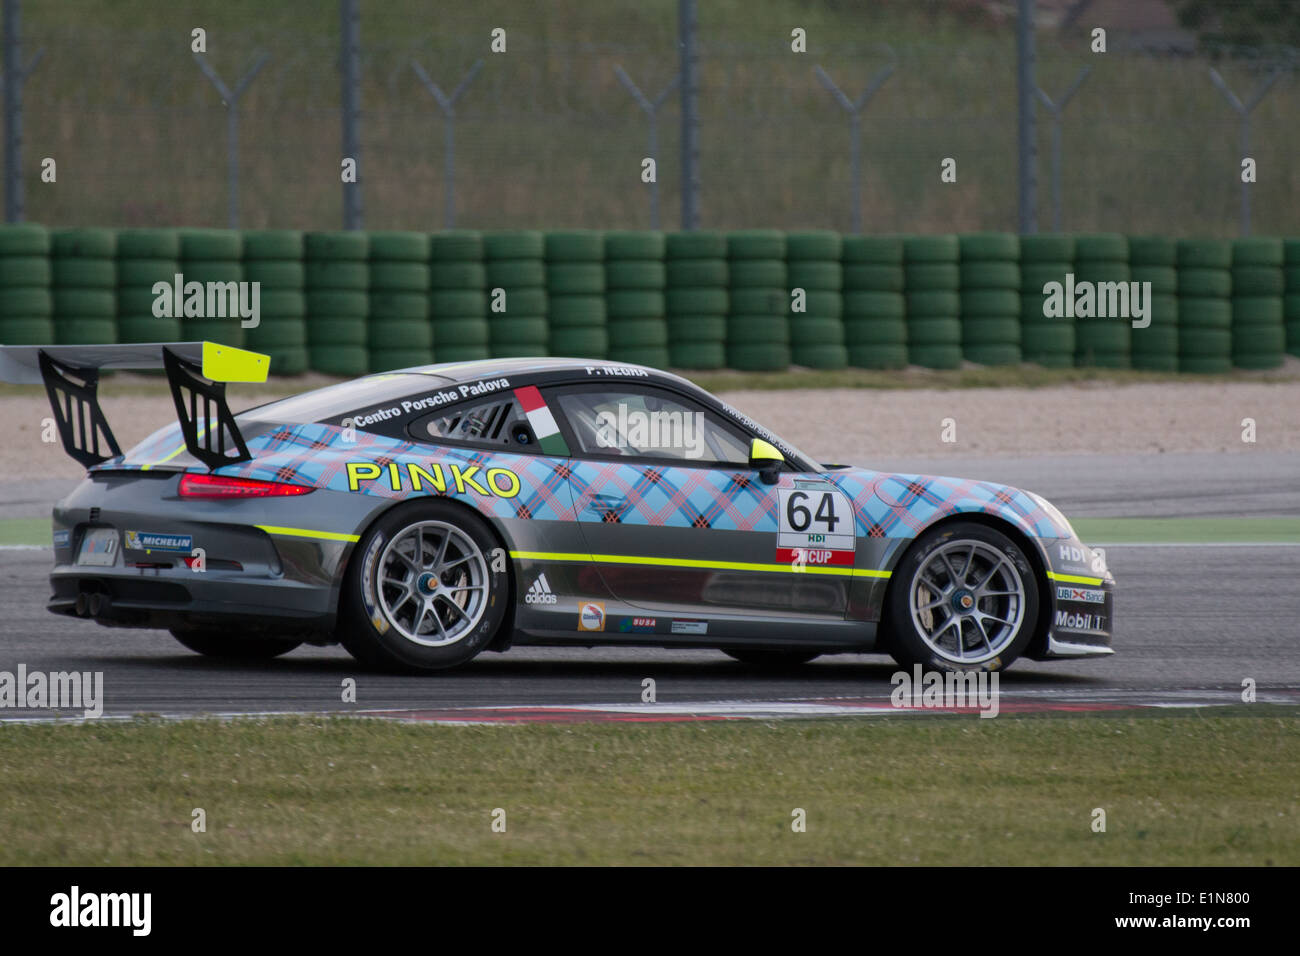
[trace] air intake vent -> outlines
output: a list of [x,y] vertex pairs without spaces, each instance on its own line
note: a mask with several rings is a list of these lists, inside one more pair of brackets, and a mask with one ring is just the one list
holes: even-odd
[[93,507],[89,510],[88,519],[91,522],[97,522],[100,520],[101,510],[99,507]]

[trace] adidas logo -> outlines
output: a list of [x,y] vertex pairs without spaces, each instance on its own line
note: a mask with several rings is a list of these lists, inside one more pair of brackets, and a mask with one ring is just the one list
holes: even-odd
[[550,588],[544,573],[541,573],[527,592],[525,598],[525,603],[532,605],[538,604],[553,605],[557,603],[557,598]]

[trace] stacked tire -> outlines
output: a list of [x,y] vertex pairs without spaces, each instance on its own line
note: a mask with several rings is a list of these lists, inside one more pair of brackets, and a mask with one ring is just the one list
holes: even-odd
[[960,367],[962,358],[959,244],[956,235],[908,236],[904,241],[904,280],[907,317],[908,360],[913,364],[933,369],[952,369]]
[[1284,314],[1287,344],[1287,352],[1292,355],[1300,356],[1300,238],[1284,241],[1284,265],[1285,285]]
[[843,282],[842,301],[844,333],[848,363],[855,367],[878,369],[902,369],[908,362],[906,308],[904,294],[903,240],[899,237],[850,236],[843,239],[841,249]]
[[1018,236],[1004,232],[963,235],[959,241],[960,264],[962,340],[963,357],[968,361],[983,365],[1012,365],[1021,362],[1020,294],[1021,290],[1020,252]]
[[587,230],[548,232],[545,237],[545,253],[549,326],[549,348],[552,355],[587,358],[606,358],[609,347],[605,296],[604,242],[603,233]]
[[537,231],[510,231],[485,234],[483,238],[489,301],[489,353],[491,357],[543,356],[549,355],[544,235]]
[[1153,371],[1175,372],[1178,364],[1178,343],[1177,258],[1177,243],[1167,237],[1145,236],[1128,238],[1131,278],[1145,298],[1149,288],[1150,297],[1148,302],[1150,324],[1145,328],[1132,328],[1131,335],[1132,368]]
[[456,362],[483,359],[489,356],[489,336],[487,282],[482,233],[469,230],[453,230],[432,234],[430,242],[430,315],[432,320],[434,355],[437,362]]
[[[117,340],[123,343],[174,342],[181,340],[181,322],[172,292],[177,274],[181,274],[179,233],[170,229],[128,229],[117,234],[117,275],[116,306]],[[165,282],[172,315],[159,317],[153,313],[158,296],[154,292],[155,283]]]
[[369,235],[369,310],[367,324],[368,365],[372,372],[430,364],[433,360],[433,330],[429,320],[430,260],[430,236],[421,232],[374,232]]
[[776,230],[746,230],[729,233],[727,240],[728,251],[729,309],[727,328],[727,365],[733,369],[748,371],[773,371],[786,369],[791,363],[789,320],[790,299],[786,263],[786,241],[783,233]]
[[1185,239],[1177,242],[1179,337],[1179,372],[1221,373],[1231,370],[1232,335],[1231,276],[1232,248],[1230,241],[1205,239]]
[[608,345],[607,357],[612,360],[661,368],[670,364],[665,295],[666,286],[665,237],[661,232],[637,231],[613,231],[604,235],[604,252]]
[[1233,242],[1232,287],[1232,362],[1235,367],[1247,369],[1267,369],[1281,366],[1286,351],[1284,250],[1281,240],[1266,238],[1243,238]]
[[364,374],[369,368],[367,321],[369,305],[369,242],[366,233],[353,231],[310,232],[304,236],[304,271],[307,312],[307,343],[310,366],[317,371],[332,375],[352,377]]
[[1067,275],[1073,271],[1074,237],[1054,234],[1020,236],[1020,268],[1021,272],[1020,323],[1022,360],[1050,368],[1068,368],[1074,366],[1076,342],[1075,321],[1067,311],[1063,299],[1058,315],[1047,315],[1047,295],[1044,290],[1048,283],[1059,283],[1063,294]]
[[310,364],[308,357],[303,233],[295,230],[263,230],[244,233],[243,266],[245,282],[259,282],[260,323],[245,330],[245,347],[271,356],[270,368],[276,375],[298,375],[308,370]]
[[[792,364],[820,370],[836,370],[848,366],[848,354],[844,337],[842,292],[843,288],[842,239],[838,233],[826,231],[790,232],[786,236],[787,282],[791,293],[790,338]],[[797,290],[802,290],[803,311],[795,311]]]
[[670,367],[686,369],[716,369],[726,366],[726,346],[729,278],[726,235],[716,232],[697,231],[668,234],[665,245],[666,290],[665,295]]
[[50,234],[43,226],[30,224],[0,226],[0,344],[27,345],[54,344],[53,303],[51,291]]
[[[1080,317],[1075,324],[1075,365],[1109,368],[1131,368],[1131,319],[1123,316],[1100,317],[1095,314],[1092,318]],[[1100,291],[1102,283],[1128,283],[1131,279],[1127,237],[1119,234],[1095,234],[1076,237],[1074,271],[1076,283],[1090,282]],[[1109,297],[1099,292],[1094,301],[1095,313],[1100,312],[1103,300],[1109,303]]]
[[233,230],[183,229],[180,233],[181,272],[186,286],[191,282],[199,282],[205,288],[205,311],[203,316],[181,316],[181,339],[185,341],[210,341],[237,347],[244,345],[244,330],[240,316],[229,305],[229,297],[223,295],[227,302],[226,316],[208,315],[206,291],[209,283],[238,283],[243,281],[242,259],[243,239],[241,232]]
[[107,229],[60,229],[52,233],[50,266],[53,295],[55,342],[59,344],[110,344],[116,342],[116,234]]

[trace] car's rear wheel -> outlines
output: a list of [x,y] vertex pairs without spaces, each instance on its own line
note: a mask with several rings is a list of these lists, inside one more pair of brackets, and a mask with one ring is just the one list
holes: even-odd
[[1002,532],[974,522],[954,522],[922,535],[911,547],[894,573],[887,606],[892,654],[900,664],[949,671],[999,670],[1008,667],[1023,651],[1033,636],[1038,614],[1038,588],[1033,569],[1020,547]]
[[302,641],[270,638],[241,636],[225,630],[176,628],[171,630],[172,635],[186,648],[205,656],[230,660],[267,660],[289,652],[301,645]]
[[818,652],[812,652],[792,650],[760,649],[728,649],[723,652],[738,661],[752,666],[776,669],[794,667],[804,664],[820,656]]
[[379,520],[361,539],[344,580],[340,603],[339,640],[362,663],[385,669],[428,671],[452,667],[472,659],[492,641],[501,625],[508,606],[510,582],[507,562],[493,559],[499,545],[485,521],[464,508],[447,502],[423,501],[400,506]]

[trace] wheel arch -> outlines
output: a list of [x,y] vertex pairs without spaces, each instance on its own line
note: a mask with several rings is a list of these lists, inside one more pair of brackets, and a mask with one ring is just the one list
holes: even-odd
[[[897,551],[891,565],[891,571],[897,569],[922,536],[935,529],[962,522],[979,524],[1004,534],[1020,547],[1030,563],[1039,592],[1038,610],[1032,638],[1025,649],[1024,656],[1031,656],[1045,651],[1054,603],[1047,574],[1048,560],[1040,539],[1027,532],[1025,528],[1000,515],[983,511],[961,511],[941,518],[921,528],[906,546]],[[889,615],[882,614],[879,624],[883,645],[889,646]],[[897,575],[891,574],[882,599],[882,608],[888,606]]]
[[505,556],[508,593],[506,611],[497,635],[486,650],[506,650],[510,645],[514,629],[516,594],[516,577],[510,556],[512,543],[506,530],[496,517],[456,497],[448,495],[428,495],[394,500],[385,506],[377,508],[370,514],[341,565],[337,579],[335,613],[337,619],[343,597],[343,587],[354,561],[360,559],[361,551],[360,544],[377,523],[402,509],[412,510],[431,501],[446,503],[483,521]]

